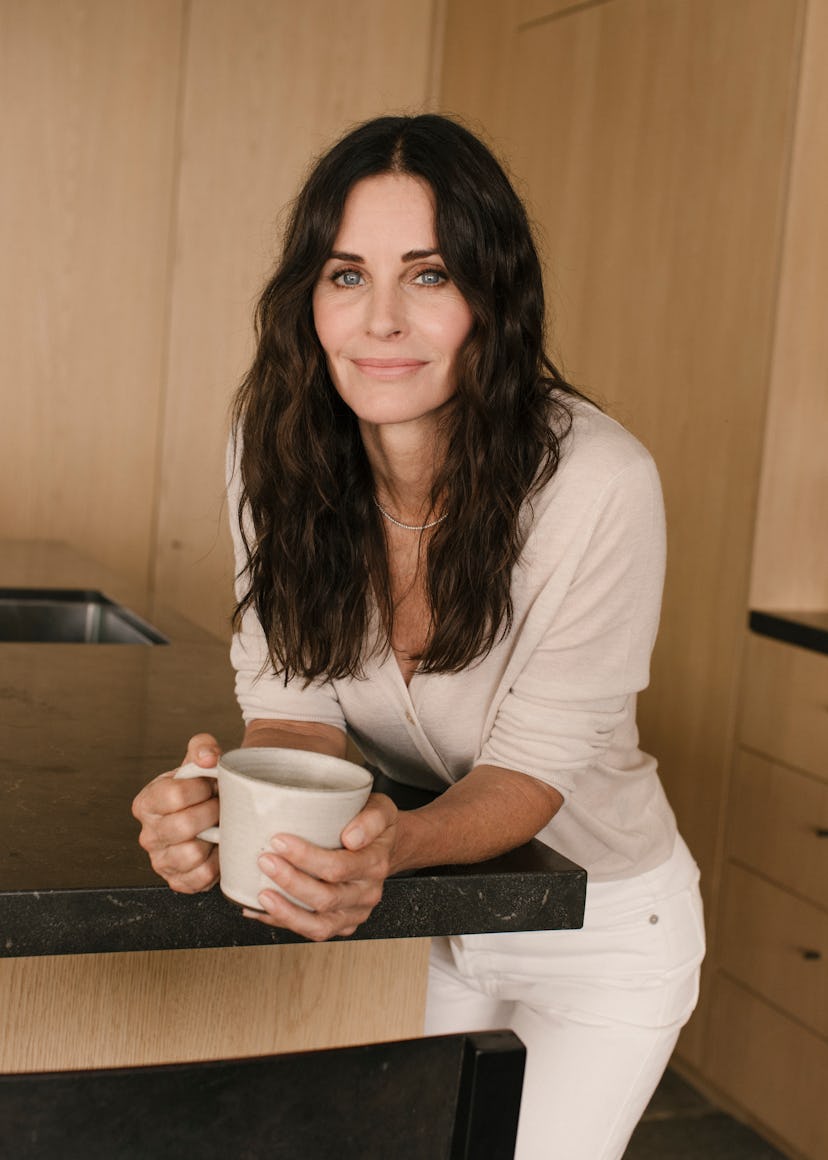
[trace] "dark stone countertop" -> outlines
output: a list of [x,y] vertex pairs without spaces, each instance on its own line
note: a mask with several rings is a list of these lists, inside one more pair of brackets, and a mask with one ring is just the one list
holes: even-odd
[[825,654],[828,653],[828,611],[803,612],[787,611],[751,610],[749,617],[749,626],[752,631],[796,646]]
[[[184,896],[171,892],[154,874],[136,840],[138,827],[129,810],[132,797],[153,776],[176,765],[189,735],[209,728],[227,748],[239,744],[241,725],[225,643],[167,609],[153,604],[144,594],[59,544],[0,541],[0,587],[95,588],[131,609],[169,637],[169,645],[0,643],[0,957],[260,945],[304,940],[248,919],[216,889],[204,895]],[[381,904],[351,938],[371,939],[579,927],[582,923],[586,872],[540,843],[533,842],[503,857],[478,865],[434,868],[388,879]],[[402,809],[422,803],[429,795],[387,783]]]

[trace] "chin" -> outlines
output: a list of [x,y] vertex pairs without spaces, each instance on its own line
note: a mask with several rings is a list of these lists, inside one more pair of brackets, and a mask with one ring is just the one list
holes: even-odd
[[437,420],[446,413],[455,395],[432,400],[418,400],[399,392],[396,398],[374,399],[347,397],[342,398],[360,422],[376,426],[389,426],[433,420]]

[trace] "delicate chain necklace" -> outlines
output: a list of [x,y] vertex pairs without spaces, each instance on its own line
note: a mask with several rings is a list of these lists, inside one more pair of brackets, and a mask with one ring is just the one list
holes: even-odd
[[384,518],[399,528],[409,531],[420,532],[435,527],[446,519],[448,512],[434,520],[423,525],[411,525],[403,523],[392,516],[382,507],[376,498],[374,498],[374,503]]

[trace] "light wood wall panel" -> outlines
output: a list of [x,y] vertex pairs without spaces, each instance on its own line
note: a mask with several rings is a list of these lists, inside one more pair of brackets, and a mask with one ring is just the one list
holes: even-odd
[[[664,482],[670,549],[664,606],[651,683],[640,704],[641,741],[657,758],[681,828],[701,866],[707,903],[715,899],[748,591],[752,535],[761,454],[801,34],[802,3],[765,0],[615,0],[583,4],[489,2],[489,56],[483,59],[497,102],[487,98],[464,51],[460,29],[474,7],[469,0],[451,0],[448,12],[441,101],[482,125],[504,154],[536,220],[547,268],[553,348],[567,376],[639,436],[655,456]],[[685,1049],[698,1059],[702,1022],[698,1020]]]
[[156,570],[157,590],[206,628],[226,633],[231,601],[231,565],[225,513],[222,506],[224,452],[229,401],[252,353],[252,314],[255,300],[276,255],[282,208],[295,193],[308,160],[354,122],[383,112],[421,110],[431,96],[439,54],[442,4],[437,0],[313,0],[299,5],[290,0],[193,0],[190,11],[162,466]]
[[460,117],[469,128],[480,135],[499,152],[502,160],[509,161],[505,155],[510,145],[508,119],[506,115],[510,80],[508,64],[517,19],[516,15],[518,0],[448,0],[445,11],[442,63],[439,93],[440,110],[446,114]]
[[767,386],[788,143],[792,121],[799,6],[771,0],[615,0],[518,33],[511,119],[514,129],[514,164],[526,184],[544,235],[557,342],[570,378],[596,396],[652,450],[662,474],[668,518],[669,556],[662,624],[649,692],[642,698],[642,733],[661,763],[663,778],[694,852],[706,870],[713,868],[718,835],[712,824],[730,751]]
[[803,57],[780,290],[750,600],[755,607],[800,610],[828,610],[828,376],[828,74],[828,3],[824,0],[809,0]]
[[121,572],[143,577],[147,574],[152,535],[153,481],[163,361],[182,11],[180,0],[0,0],[0,348],[3,352],[0,380],[0,537],[63,539]]
[[[770,0],[670,0],[617,0],[575,9],[556,20],[516,29],[504,52],[510,55],[510,100],[495,126],[539,224],[547,266],[555,343],[570,379],[600,400],[652,449],[662,473],[668,510],[670,554],[663,618],[652,683],[641,704],[645,741],[660,757],[664,779],[695,851],[705,867],[713,866],[717,834],[710,822],[727,758],[748,578],[750,540],[763,426],[787,149],[792,116],[799,6]],[[459,44],[446,40],[446,78]]]
[[565,13],[570,13],[576,9],[595,6],[599,4],[614,2],[614,0],[516,0],[516,15],[518,24],[522,26],[555,18]]

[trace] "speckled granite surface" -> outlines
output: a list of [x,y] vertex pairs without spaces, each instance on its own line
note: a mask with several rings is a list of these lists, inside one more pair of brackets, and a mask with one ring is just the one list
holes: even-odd
[[[257,945],[300,940],[247,919],[217,890],[195,897],[174,895],[153,873],[136,840],[137,826],[129,811],[134,793],[154,775],[177,764],[187,736],[209,727],[227,748],[238,743],[241,728],[225,644],[172,612],[149,604],[141,593],[60,545],[0,542],[0,587],[95,587],[148,620],[171,640],[169,646],[0,643],[0,955],[14,956]],[[501,858],[475,866],[431,869],[388,881],[382,901],[353,939],[567,928],[581,924],[586,877],[582,870],[537,842]],[[410,792],[392,790],[403,807],[417,803]]]

